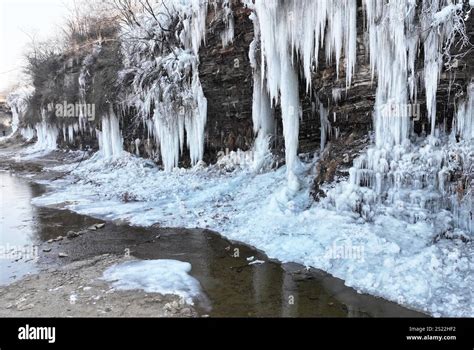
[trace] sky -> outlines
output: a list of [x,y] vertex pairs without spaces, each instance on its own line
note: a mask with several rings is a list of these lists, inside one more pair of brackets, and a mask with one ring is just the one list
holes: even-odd
[[44,40],[49,37],[53,37],[59,33],[59,28],[68,14],[74,0],[0,0],[0,94],[13,85],[19,82],[24,64],[23,56],[27,45],[31,40],[29,36],[34,35],[37,40]]

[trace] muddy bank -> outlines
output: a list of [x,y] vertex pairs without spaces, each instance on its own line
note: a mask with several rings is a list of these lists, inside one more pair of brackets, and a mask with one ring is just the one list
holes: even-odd
[[89,259],[79,260],[57,268],[50,268],[38,274],[27,277],[20,281],[6,287],[0,288],[0,317],[192,317],[197,315],[192,307],[186,304],[177,296],[146,293],[142,291],[121,291],[115,290],[105,281],[101,280],[103,271],[109,266],[131,259],[105,254]]

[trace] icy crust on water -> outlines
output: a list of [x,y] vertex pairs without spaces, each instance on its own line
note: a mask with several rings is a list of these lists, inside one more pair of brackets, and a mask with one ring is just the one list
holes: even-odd
[[63,166],[61,170],[74,170],[67,178],[52,183],[53,191],[33,201],[38,205],[55,205],[81,213],[111,220],[124,220],[139,226],[149,226],[156,223],[166,227],[208,228],[221,233],[230,239],[244,242],[263,250],[272,258],[285,262],[294,262],[324,270],[341,279],[356,290],[385,298],[406,306],[437,316],[474,316],[473,290],[474,282],[472,267],[474,252],[471,241],[463,242],[467,236],[459,230],[453,230],[447,238],[436,239],[443,228],[435,215],[412,223],[383,212],[375,214],[369,223],[353,210],[337,212],[331,205],[330,200],[320,206],[311,202],[309,193],[312,164],[306,164],[300,170],[299,178],[307,179],[296,192],[288,187],[285,167],[259,175],[249,170],[241,169],[230,173],[215,167],[189,169],[170,172],[159,171],[153,163],[127,154],[116,160],[105,160],[97,154],[75,169],[75,165]]
[[191,263],[165,259],[163,260],[130,261],[112,266],[105,270],[103,275],[103,279],[113,282],[112,286],[119,290],[143,290],[148,293],[159,293],[164,295],[169,294],[177,295],[184,299],[188,304],[193,304],[193,299],[199,296],[201,290],[199,282],[188,274],[191,270]]

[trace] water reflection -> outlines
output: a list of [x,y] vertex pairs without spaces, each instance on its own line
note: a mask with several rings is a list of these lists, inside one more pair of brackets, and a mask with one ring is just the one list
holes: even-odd
[[0,172],[0,285],[4,285],[15,281],[24,276],[38,271],[37,257],[40,253],[37,245],[50,239],[54,239],[60,236],[66,237],[68,230],[77,231],[93,224],[96,220],[72,213],[66,210],[59,210],[51,208],[36,207],[31,204],[31,199],[44,193],[42,186],[29,182],[24,179],[16,177],[8,172]]
[[31,200],[36,194],[34,188],[24,181],[15,177],[8,173],[0,172],[0,279],[0,284],[5,284],[25,275],[36,271],[36,261],[38,254],[36,245],[39,243],[38,230],[35,219],[37,216],[36,208],[31,205]]

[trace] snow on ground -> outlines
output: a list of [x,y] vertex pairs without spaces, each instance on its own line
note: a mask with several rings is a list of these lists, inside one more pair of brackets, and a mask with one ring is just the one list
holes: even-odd
[[200,295],[201,291],[199,282],[188,274],[191,270],[191,264],[179,261],[162,259],[164,260],[154,260],[132,261],[114,265],[105,270],[103,276],[105,280],[113,282],[113,286],[117,289],[122,290],[143,290],[149,293],[171,294],[180,296],[189,304],[193,304],[193,299]]
[[29,160],[38,159],[46,156],[52,152],[54,151],[52,150],[45,150],[38,148],[33,144],[27,148],[22,152],[18,154],[14,157],[15,161],[19,162]]
[[[208,228],[219,232],[230,239],[244,242],[265,251],[268,256],[284,262],[294,262],[324,270],[341,279],[356,290],[385,298],[414,309],[420,310],[435,316],[474,316],[473,290],[474,278],[471,267],[474,260],[472,242],[464,243],[458,239],[433,241],[436,232],[429,221],[420,221],[415,224],[410,224],[388,215],[380,215],[369,224],[353,213],[341,213],[310,203],[309,182],[296,193],[287,187],[285,167],[258,175],[244,169],[228,172],[213,167],[166,172],[160,171],[152,162],[127,154],[116,160],[103,160],[98,153],[76,168],[75,164],[61,167],[63,171],[74,169],[67,177],[51,184],[53,191],[33,200],[36,205],[50,205],[70,209],[79,213],[110,220],[125,220],[134,225],[147,226],[157,223],[165,227]],[[301,171],[311,171],[309,166]],[[308,179],[312,176],[300,176]]]

